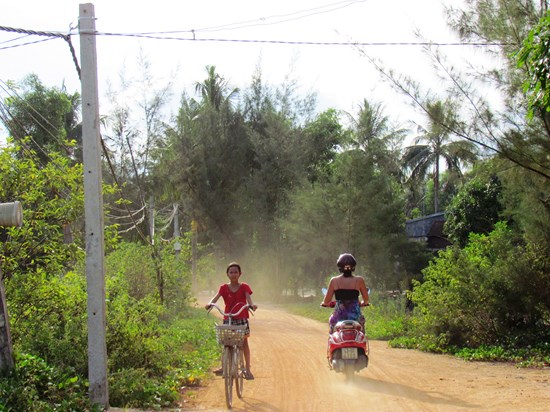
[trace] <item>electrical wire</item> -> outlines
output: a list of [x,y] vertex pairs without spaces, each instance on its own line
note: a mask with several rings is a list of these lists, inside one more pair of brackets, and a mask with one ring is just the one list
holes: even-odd
[[172,40],[179,41],[202,42],[244,43],[274,44],[289,45],[333,46],[343,46],[347,47],[358,46],[423,46],[421,47],[430,46],[497,46],[510,45],[509,43],[501,42],[433,42],[429,41],[409,42],[352,42],[342,41],[333,42],[327,41],[323,42],[317,41],[298,41],[276,40],[246,39],[214,38],[197,38],[195,35],[193,38],[183,37],[167,36],[151,35],[135,33],[127,33],[97,32],[96,36],[130,37],[143,38],[155,40]]
[[26,46],[36,44],[45,42],[50,41],[56,39],[53,37],[51,38],[49,38],[32,41],[27,42],[9,46],[0,47],[0,50],[12,49],[14,48]]
[[[363,3],[367,0],[347,0],[342,2],[333,3],[313,8],[280,15],[275,15],[234,23],[196,29],[190,29],[179,31],[155,32],[151,32],[135,33],[144,35],[161,34],[190,33],[211,32],[233,30],[245,28],[278,24],[310,17],[314,15],[331,12],[340,9],[350,6],[357,3]],[[288,19],[269,22],[270,20],[275,19],[291,17],[292,16],[297,16]],[[331,9],[321,10],[331,7]]]

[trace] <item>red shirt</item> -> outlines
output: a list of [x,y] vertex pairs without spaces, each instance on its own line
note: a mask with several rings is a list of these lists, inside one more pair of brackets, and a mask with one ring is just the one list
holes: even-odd
[[[233,313],[237,312],[241,309],[243,305],[247,304],[246,295],[247,292],[250,296],[253,293],[250,287],[247,283],[240,283],[240,285],[236,292],[232,292],[229,287],[229,284],[224,284],[220,286],[218,293],[224,300],[226,313]],[[248,310],[245,310],[237,316],[232,319],[248,319],[249,315]]]

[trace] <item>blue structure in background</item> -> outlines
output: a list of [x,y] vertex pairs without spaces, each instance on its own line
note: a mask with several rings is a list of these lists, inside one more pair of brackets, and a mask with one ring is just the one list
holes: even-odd
[[425,243],[427,249],[433,252],[444,249],[451,244],[444,233],[443,228],[445,221],[445,212],[441,212],[406,221],[405,229],[407,236],[411,240]]

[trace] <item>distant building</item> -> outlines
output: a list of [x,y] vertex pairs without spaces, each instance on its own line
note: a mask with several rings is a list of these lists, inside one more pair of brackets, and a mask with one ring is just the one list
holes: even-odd
[[444,249],[451,244],[444,233],[443,228],[445,221],[445,212],[437,213],[406,221],[405,229],[408,238],[414,241],[422,242],[426,244],[426,248],[431,251],[436,251]]

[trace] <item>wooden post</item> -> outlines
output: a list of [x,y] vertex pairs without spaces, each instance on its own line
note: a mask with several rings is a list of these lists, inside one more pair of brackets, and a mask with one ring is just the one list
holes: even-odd
[[102,186],[100,133],[96,43],[95,14],[94,4],[79,4],[79,27],[81,50],[82,125],[83,145],[85,215],[86,261],[88,332],[89,395],[92,403],[108,409],[109,404],[107,371],[106,329],[105,277],[104,258],[104,224]]

